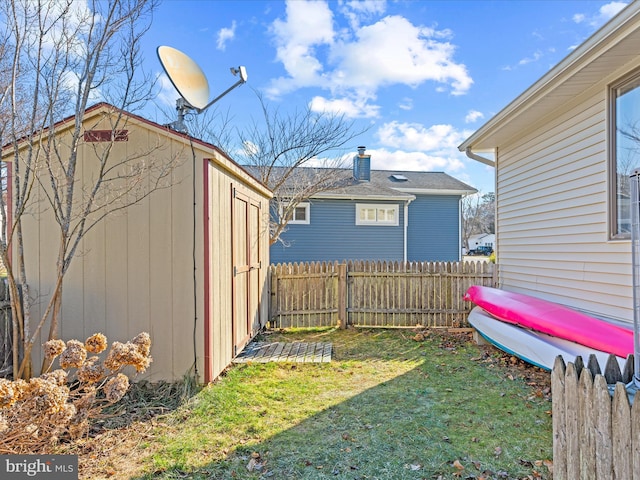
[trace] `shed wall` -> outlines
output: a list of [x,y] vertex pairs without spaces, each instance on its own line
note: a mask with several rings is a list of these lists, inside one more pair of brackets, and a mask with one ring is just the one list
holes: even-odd
[[[210,239],[208,250],[208,265],[204,265],[209,290],[205,320],[211,326],[207,330],[209,350],[205,356],[205,371],[214,379],[229,365],[234,356],[233,327],[234,329],[232,280],[233,272],[233,242],[241,240],[232,238],[232,205],[234,189],[260,206],[259,231],[253,233],[250,251],[258,261],[253,263],[260,265],[252,273],[254,281],[247,291],[253,301],[248,303],[257,311],[251,313],[258,321],[250,335],[254,335],[260,327],[265,325],[268,319],[268,291],[265,287],[268,273],[269,255],[268,218],[269,200],[236,177],[230,175],[214,162],[205,160],[205,175],[208,186],[206,213],[208,213],[208,235]],[[245,319],[235,319],[237,323]]]
[[[60,338],[83,340],[95,332],[103,332],[110,341],[126,341],[144,330],[151,335],[153,364],[137,379],[158,380],[180,380],[195,367],[200,381],[205,380],[205,356],[209,362],[208,371],[215,378],[231,361],[231,234],[230,221],[231,201],[230,190],[233,183],[264,202],[268,201],[264,189],[255,189],[240,168],[211,149],[203,149],[195,144],[193,153],[188,141],[161,129],[135,122],[128,123],[129,141],[114,143],[113,157],[147,151],[146,160],[153,162],[164,156],[180,157],[180,164],[171,173],[171,186],[154,192],[134,206],[111,215],[94,227],[84,238],[65,278]],[[36,188],[33,204],[25,221],[25,255],[33,305],[32,310],[32,325],[42,316],[53,287],[58,228],[53,222],[41,188]],[[209,173],[208,207],[211,247],[210,266],[204,265],[204,237],[203,196],[205,163]],[[95,177],[94,144],[81,144],[79,151],[81,176],[85,181]],[[264,295],[268,257],[268,233],[266,226],[261,235],[263,268],[259,275],[260,294]],[[205,318],[205,272],[210,272],[208,314]],[[35,348],[34,366],[41,364],[40,349]],[[265,301],[260,307],[265,323],[268,305]],[[35,342],[38,347],[48,330]],[[208,336],[205,340],[205,324],[208,320]]]

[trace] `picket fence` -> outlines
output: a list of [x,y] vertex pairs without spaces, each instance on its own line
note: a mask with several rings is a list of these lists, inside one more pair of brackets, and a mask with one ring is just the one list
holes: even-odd
[[634,367],[633,355],[629,355],[622,373],[615,358],[610,357],[603,375],[595,356],[591,356],[585,366],[581,357],[566,365],[561,356],[557,357],[552,372],[553,452],[553,480],[573,480],[582,479],[605,480],[640,480],[640,397],[635,402],[624,386],[632,380]]
[[271,283],[270,326],[275,328],[341,326],[403,328],[420,326],[429,327],[452,327],[467,326],[466,319],[472,307],[470,303],[463,300],[463,295],[471,285],[496,286],[496,265],[487,261],[463,262],[403,262],[349,261],[345,262],[314,262],[271,265],[270,275]]

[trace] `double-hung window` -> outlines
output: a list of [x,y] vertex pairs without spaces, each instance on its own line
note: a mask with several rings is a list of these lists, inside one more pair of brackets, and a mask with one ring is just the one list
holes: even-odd
[[398,205],[372,204],[356,204],[356,225],[377,225],[396,226],[399,224]]
[[306,202],[301,202],[296,205],[291,212],[287,224],[310,224],[310,203]]
[[621,239],[630,238],[630,205],[629,176],[635,169],[640,168],[640,71],[637,71],[611,86],[610,92],[610,152],[610,173],[609,177],[610,187],[610,238],[615,239]]

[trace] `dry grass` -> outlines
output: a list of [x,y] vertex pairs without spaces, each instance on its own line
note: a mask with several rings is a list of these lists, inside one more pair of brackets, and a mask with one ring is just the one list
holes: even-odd
[[138,372],[144,372],[152,360],[150,356],[150,336],[144,332],[125,344],[114,341],[109,349],[107,339],[101,332],[89,337],[84,343],[74,339],[65,342],[56,338],[44,343],[44,354],[50,362],[51,369],[38,377],[12,380],[0,378],[0,454],[42,454],[55,448],[58,444],[79,439],[87,435],[92,424],[101,414],[105,408],[120,401],[129,388],[129,378],[123,373],[124,369],[132,367]]

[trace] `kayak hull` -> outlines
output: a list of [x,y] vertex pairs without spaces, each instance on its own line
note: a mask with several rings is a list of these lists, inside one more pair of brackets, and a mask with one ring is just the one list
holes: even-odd
[[472,302],[494,317],[503,322],[517,325],[538,332],[586,346],[598,351],[614,354],[619,357],[625,358],[634,352],[633,328],[628,328],[601,320],[561,305],[526,295],[483,286],[471,286],[465,295],[464,299]]
[[[586,364],[591,354],[595,355],[603,371],[611,354],[596,350],[578,343],[521,327],[511,323],[506,323],[494,317],[480,307],[475,306],[467,317],[469,322],[487,342],[502,350],[544,370],[551,371],[557,356],[561,355],[566,362],[573,362],[577,356],[581,356]],[[626,358],[615,356],[619,367],[622,372],[625,366]]]

